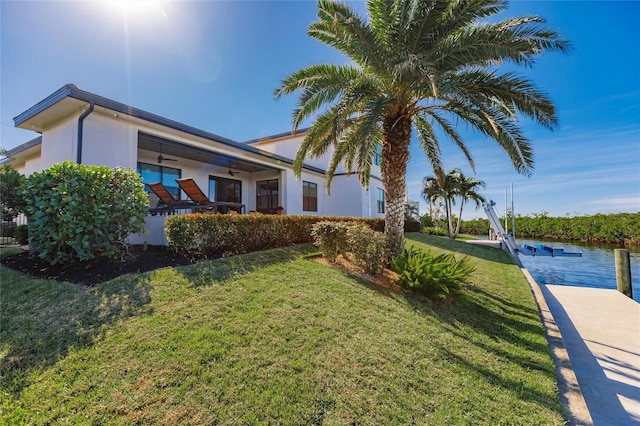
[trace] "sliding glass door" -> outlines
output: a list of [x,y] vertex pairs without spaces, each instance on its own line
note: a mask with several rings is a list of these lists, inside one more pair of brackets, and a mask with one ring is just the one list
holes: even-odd
[[[242,203],[242,183],[238,180],[209,176],[209,200],[217,202],[238,203],[238,204]],[[221,213],[228,213],[230,209],[238,211],[238,209],[234,207],[224,206],[218,206],[217,211]]]
[[256,210],[261,213],[270,214],[278,214],[279,198],[279,182],[277,178],[272,180],[258,181],[256,185],[257,192],[256,197]]

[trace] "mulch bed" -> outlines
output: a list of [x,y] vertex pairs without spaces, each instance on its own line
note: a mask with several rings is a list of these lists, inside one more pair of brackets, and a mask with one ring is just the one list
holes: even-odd
[[[84,286],[93,286],[126,274],[145,272],[161,268],[185,265],[194,263],[187,258],[177,255],[165,247],[153,246],[148,246],[145,252],[141,246],[132,246],[129,250],[129,255],[122,261],[118,260],[100,259],[73,265],[51,265],[35,255],[30,255],[27,251],[13,255],[0,257],[0,263],[4,266],[19,271],[34,278],[49,279],[61,282],[68,282]],[[374,277],[367,274],[360,268],[340,256],[335,263],[328,262],[324,257],[316,257],[311,260],[330,266],[338,268],[350,273],[361,277],[393,292],[400,293],[406,291],[394,282],[397,278],[396,274],[385,268],[382,275]]]
[[2,265],[24,273],[35,278],[50,279],[62,282],[68,282],[88,286],[92,286],[100,283],[126,274],[144,272],[160,268],[184,265],[192,263],[187,258],[174,254],[165,247],[149,246],[145,252],[141,246],[132,246],[128,256],[122,261],[118,260],[100,259],[80,264],[66,266],[60,265],[51,265],[46,261],[31,255],[27,252],[0,258]]

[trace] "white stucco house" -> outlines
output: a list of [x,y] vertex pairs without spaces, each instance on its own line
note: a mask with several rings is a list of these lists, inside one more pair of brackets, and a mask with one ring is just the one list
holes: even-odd
[[[327,194],[325,187],[329,156],[308,160],[304,165],[301,178],[297,179],[293,174],[292,163],[305,132],[285,133],[243,142],[234,141],[118,102],[83,90],[69,83],[14,118],[14,126],[40,133],[37,137],[7,152],[4,162],[26,175],[43,170],[58,162],[73,161],[78,163],[130,168],[139,171],[145,183],[160,182],[177,198],[186,199],[176,182],[177,178],[191,177],[212,201],[243,203],[245,212],[276,213],[281,206],[287,214],[339,215],[365,217],[384,217],[384,187],[380,178],[379,157],[374,162],[368,189],[362,186],[355,175],[343,169],[338,169],[331,186],[331,195]],[[147,220],[147,232],[142,236],[132,236],[132,243],[140,243],[144,240],[153,245],[165,244],[164,225],[165,216],[149,216]],[[150,193],[150,204],[155,204],[154,195]]]

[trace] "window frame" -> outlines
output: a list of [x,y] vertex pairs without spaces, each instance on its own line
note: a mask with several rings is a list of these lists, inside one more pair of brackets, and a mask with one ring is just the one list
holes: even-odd
[[[310,212],[318,212],[318,184],[314,182],[307,181],[303,181],[303,211]],[[313,194],[309,193],[313,190]],[[310,204],[313,202],[313,205]]]
[[[208,196],[211,201],[218,202],[223,202],[242,203],[242,181],[237,179],[233,179],[217,176],[210,175],[208,185]],[[234,194],[236,191],[236,186],[238,190],[233,200],[228,199],[227,196],[228,194],[226,190],[222,192],[218,192],[219,182],[225,185],[230,184],[234,184]],[[212,195],[211,186],[212,181],[216,182],[215,183],[214,192]],[[223,199],[220,199],[219,194],[224,194]]]
[[164,166],[159,164],[148,163],[137,161],[137,173],[141,175],[143,180],[143,184],[145,184],[145,191],[148,193],[152,193],[151,189],[146,185],[149,183],[158,182],[155,180],[152,182],[145,182],[144,178],[144,174],[142,172],[144,166],[150,166],[159,169],[160,178],[159,180],[167,190],[175,199],[180,200],[181,198],[181,191],[179,186],[176,181],[171,185],[167,185],[164,180],[165,170],[170,170],[177,171],[177,179],[180,179],[182,176],[182,169],[168,166]]
[[380,145],[379,144],[376,148],[374,155],[373,162],[373,163],[375,166],[379,166],[381,165],[382,155],[382,146]]
[[377,209],[379,214],[384,214],[385,212],[385,193],[384,189],[380,188],[377,188]]

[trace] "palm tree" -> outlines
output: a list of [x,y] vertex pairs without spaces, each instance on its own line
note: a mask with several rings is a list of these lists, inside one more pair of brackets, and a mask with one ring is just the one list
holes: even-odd
[[444,204],[447,226],[447,233],[450,238],[453,232],[452,215],[452,207],[455,203],[455,199],[458,189],[457,175],[462,172],[458,169],[452,169],[449,173],[445,174],[439,171],[436,176],[428,176],[424,178],[422,194],[426,202],[435,203],[441,199]]
[[293,112],[293,132],[306,118],[315,117],[294,160],[294,170],[299,178],[305,157],[319,157],[334,149],[327,172],[328,188],[338,165],[342,162],[348,171],[356,169],[361,183],[368,187],[373,156],[380,145],[382,153],[381,175],[385,190],[386,215],[385,230],[391,254],[400,254],[403,249],[404,200],[410,140],[413,128],[434,171],[442,170],[440,145],[437,134],[441,132],[460,148],[475,171],[472,157],[456,127],[459,122],[495,140],[507,154],[518,171],[529,176],[533,169],[533,157],[531,147],[517,120],[518,112],[551,129],[557,124],[554,105],[530,80],[513,72],[498,72],[497,65],[506,62],[532,67],[536,56],[548,51],[567,52],[571,46],[560,34],[543,26],[544,19],[529,16],[490,22],[485,20],[508,7],[505,0],[371,0],[367,1],[368,21],[363,19],[348,5],[331,0],[318,0],[318,20],[309,26],[308,35],[346,54],[352,62],[344,65],[316,64],[296,71],[284,79],[275,91],[276,98],[300,91],[297,107]]
[[466,177],[460,170],[456,179],[456,185],[457,187],[456,194],[460,199],[460,206],[456,228],[454,234],[454,239],[459,233],[462,219],[461,218],[464,204],[469,200],[474,201],[477,208],[486,201],[484,197],[477,192],[479,187],[484,187],[485,183],[481,180],[471,177]]

